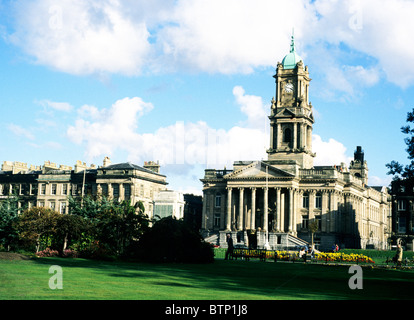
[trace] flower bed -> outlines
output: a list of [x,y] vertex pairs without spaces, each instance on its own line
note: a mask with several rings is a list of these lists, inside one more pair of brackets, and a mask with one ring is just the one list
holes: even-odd
[[361,254],[356,254],[352,253],[348,254],[344,253],[332,253],[320,252],[315,254],[316,258],[320,261],[331,262],[346,262],[367,263],[375,263],[371,258],[365,255]]
[[46,248],[45,250],[37,252],[36,255],[36,256],[41,257],[54,257],[59,255],[59,252],[55,250],[51,250],[50,248]]

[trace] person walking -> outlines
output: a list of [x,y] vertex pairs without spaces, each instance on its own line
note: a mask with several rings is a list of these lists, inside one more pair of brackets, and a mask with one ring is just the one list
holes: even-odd
[[228,247],[226,252],[225,259],[226,260],[228,260],[229,256],[232,260],[234,247],[233,244],[233,240],[230,234],[227,234],[227,239],[226,239]]

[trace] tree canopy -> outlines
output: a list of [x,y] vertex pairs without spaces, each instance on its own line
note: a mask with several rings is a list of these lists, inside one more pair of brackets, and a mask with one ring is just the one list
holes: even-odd
[[414,107],[413,110],[407,113],[406,121],[407,125],[401,127],[401,132],[407,135],[404,141],[407,146],[406,150],[408,154],[408,159],[410,160],[409,164],[405,165],[405,166],[401,164],[397,161],[393,160],[385,166],[390,170],[386,173],[393,176],[394,181],[395,180],[414,178],[414,127],[413,129],[414,121]]
[[191,263],[209,263],[214,261],[214,254],[210,244],[205,242],[198,231],[194,229],[188,224],[182,220],[178,220],[172,217],[167,217],[159,220],[141,237],[136,252],[139,259],[149,262],[168,262]]

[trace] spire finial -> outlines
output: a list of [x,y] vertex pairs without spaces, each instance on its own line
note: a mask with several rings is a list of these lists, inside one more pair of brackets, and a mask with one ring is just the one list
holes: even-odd
[[294,28],[292,28],[291,44],[290,52],[295,52],[294,36]]

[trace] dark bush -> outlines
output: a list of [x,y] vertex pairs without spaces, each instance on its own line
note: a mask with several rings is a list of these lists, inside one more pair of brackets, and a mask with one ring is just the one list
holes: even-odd
[[193,229],[183,221],[175,219],[171,217],[167,217],[158,221],[146,232],[141,237],[137,245],[136,252],[137,258],[143,261],[156,263],[163,262],[194,263],[210,263],[214,261],[214,254],[210,245],[204,241],[199,232]]

